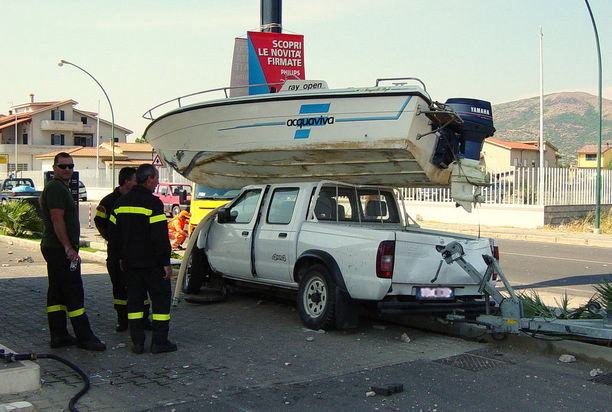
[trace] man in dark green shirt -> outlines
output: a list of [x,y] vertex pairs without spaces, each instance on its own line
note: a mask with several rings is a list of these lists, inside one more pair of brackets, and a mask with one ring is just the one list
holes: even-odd
[[[51,338],[50,347],[55,348],[77,344],[81,348],[89,350],[102,351],[106,349],[106,345],[97,338],[91,329],[84,307],[84,295],[81,274],[80,258],[78,252],[80,230],[77,206],[73,199],[68,185],[73,173],[74,165],[73,160],[68,153],[60,152],[55,156],[53,166],[54,178],[46,184],[40,199],[44,228],[41,244],[41,251],[47,263],[48,276],[47,313]],[[76,338],[72,337],[67,330],[66,314],[70,319]]]

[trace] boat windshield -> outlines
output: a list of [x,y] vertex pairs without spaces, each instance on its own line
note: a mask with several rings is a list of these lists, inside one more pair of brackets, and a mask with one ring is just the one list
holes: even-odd
[[213,188],[202,185],[196,184],[195,198],[199,200],[208,199],[230,200],[237,196],[240,192],[240,189]]

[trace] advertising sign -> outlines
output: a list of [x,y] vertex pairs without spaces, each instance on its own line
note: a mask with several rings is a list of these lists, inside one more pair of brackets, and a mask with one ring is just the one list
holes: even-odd
[[[250,85],[259,84],[281,83],[286,79],[305,79],[304,58],[304,46],[303,35],[286,34],[267,32],[247,32],[248,52],[248,76]],[[249,86],[249,95],[276,92],[281,88],[282,84],[264,86]]]

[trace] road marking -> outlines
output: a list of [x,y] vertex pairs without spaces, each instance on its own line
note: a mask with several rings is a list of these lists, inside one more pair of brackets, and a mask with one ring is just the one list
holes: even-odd
[[519,253],[505,252],[501,251],[500,255],[510,255],[530,257],[548,259],[554,259],[571,261],[578,262],[593,263],[607,265],[612,265],[612,262],[596,261],[580,259],[557,257],[537,255],[525,254]]

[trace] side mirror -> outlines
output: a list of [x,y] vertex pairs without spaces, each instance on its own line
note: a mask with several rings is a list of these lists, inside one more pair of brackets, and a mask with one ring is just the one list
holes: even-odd
[[229,209],[225,208],[220,208],[217,213],[217,222],[221,224],[227,223],[231,222],[231,218]]

